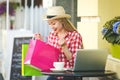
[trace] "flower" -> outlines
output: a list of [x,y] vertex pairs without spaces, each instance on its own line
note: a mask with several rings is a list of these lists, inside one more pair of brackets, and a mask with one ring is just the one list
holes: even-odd
[[112,19],[108,21],[104,24],[101,32],[102,32],[103,38],[104,39],[106,39],[109,43],[116,44],[120,44],[120,16],[116,16],[118,17],[115,17]]
[[[19,3],[13,2],[9,2],[9,14],[10,16],[14,16],[15,15],[15,11],[16,9],[19,5]],[[5,0],[4,2],[0,3],[0,16],[1,16],[6,14],[6,5],[7,7],[6,2]]]
[[108,29],[106,28],[102,28],[102,35],[105,35],[107,33]]
[[120,29],[119,31],[120,27],[119,29],[120,25],[120,21],[116,22],[113,24],[113,31],[118,34],[120,33]]

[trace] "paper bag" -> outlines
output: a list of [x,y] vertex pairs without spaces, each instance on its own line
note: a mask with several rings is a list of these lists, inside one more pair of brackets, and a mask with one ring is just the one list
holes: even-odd
[[42,71],[49,71],[50,69],[51,68],[55,68],[53,66],[53,62],[54,62],[58,61],[58,57],[60,53],[60,51],[56,48],[40,40],[35,40],[31,39],[30,42],[29,46],[25,60],[24,64],[27,64],[33,66],[33,67],[41,70]]
[[26,54],[26,53],[28,49],[28,44],[22,44],[22,76],[41,76],[42,75],[40,70],[34,68],[28,65],[26,65],[25,66],[24,61]]

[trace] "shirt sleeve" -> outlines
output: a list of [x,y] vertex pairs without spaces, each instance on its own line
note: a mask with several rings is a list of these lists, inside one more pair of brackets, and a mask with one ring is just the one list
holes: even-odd
[[82,44],[83,46],[82,42],[82,38],[80,34],[81,33],[77,33],[77,31],[73,36],[73,38],[70,45],[71,45],[70,50],[72,54],[73,60],[76,55],[77,48],[78,49],[82,49]]

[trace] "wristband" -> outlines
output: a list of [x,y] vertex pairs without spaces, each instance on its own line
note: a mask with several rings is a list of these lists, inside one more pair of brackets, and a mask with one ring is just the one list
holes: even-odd
[[62,47],[66,45],[64,42],[61,46]]

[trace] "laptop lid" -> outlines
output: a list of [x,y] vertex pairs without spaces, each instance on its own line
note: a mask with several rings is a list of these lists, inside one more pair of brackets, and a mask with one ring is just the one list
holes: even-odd
[[78,49],[77,51],[75,60],[74,65],[73,71],[104,71],[105,69],[106,62],[108,53],[109,52],[105,49]]

